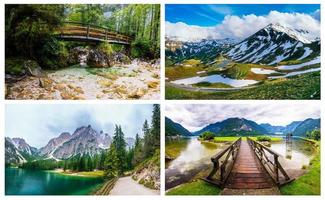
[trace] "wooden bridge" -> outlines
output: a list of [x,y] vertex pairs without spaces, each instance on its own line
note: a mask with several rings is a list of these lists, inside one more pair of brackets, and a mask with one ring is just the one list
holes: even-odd
[[279,157],[280,155],[260,143],[248,138],[245,141],[240,138],[211,158],[214,166],[210,174],[203,180],[216,185],[222,188],[237,189],[266,189],[280,186],[293,180],[288,175],[279,162]]
[[57,34],[60,39],[77,41],[86,42],[106,42],[114,44],[129,45],[130,45],[134,38],[135,37],[115,31],[110,30],[110,29],[94,25],[79,23],[81,22],[74,22],[68,21],[63,23],[63,26],[58,29]]

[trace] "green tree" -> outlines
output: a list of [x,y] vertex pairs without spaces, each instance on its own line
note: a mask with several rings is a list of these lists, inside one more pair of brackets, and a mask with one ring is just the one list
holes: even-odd
[[107,153],[107,155],[105,159],[104,166],[104,177],[108,179],[111,179],[117,177],[119,174],[119,162],[117,154],[117,150],[114,143],[112,143]]

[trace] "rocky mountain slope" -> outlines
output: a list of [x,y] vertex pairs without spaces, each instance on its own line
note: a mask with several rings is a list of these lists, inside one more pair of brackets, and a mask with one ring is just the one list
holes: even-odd
[[306,37],[307,30],[297,30],[286,27],[279,24],[269,24],[269,25],[250,36],[236,45],[229,51],[224,54],[234,61],[244,63],[257,63],[261,64],[274,65],[282,61],[293,60],[303,60],[301,59],[309,60],[319,56],[320,52],[320,41],[316,39],[310,39]]
[[197,59],[208,64],[214,60],[220,54],[235,62],[244,63],[251,63],[271,65],[277,65],[279,62],[292,60],[307,61],[314,59],[320,56],[320,39],[311,37],[308,30],[301,30],[289,28],[277,23],[273,24],[270,24],[240,42],[239,43],[232,39],[216,40],[203,40],[199,42],[186,42],[174,41],[167,38],[166,41],[166,58],[175,62],[187,59]]
[[[78,155],[83,155],[87,154],[92,156],[101,152],[105,149],[109,148],[112,141],[112,139],[109,134],[105,133],[102,131],[98,132],[89,125],[87,126],[83,126],[76,129],[73,134],[66,132],[61,133],[58,137],[52,139],[43,147],[39,149],[30,146],[24,139],[18,138],[5,138],[5,151],[6,163],[11,163],[16,164],[21,163],[35,159],[53,159],[57,160],[66,159]],[[134,138],[126,138],[127,147],[133,147],[134,143]]]
[[217,40],[208,40],[208,39],[197,42],[183,42],[167,39],[166,40],[166,51],[165,49],[166,58],[175,62],[177,62],[188,59],[196,59],[200,60],[205,63],[213,62],[216,57],[216,55],[218,55],[226,49],[229,49],[232,45],[236,43],[237,41],[232,39],[226,38],[227,39]]

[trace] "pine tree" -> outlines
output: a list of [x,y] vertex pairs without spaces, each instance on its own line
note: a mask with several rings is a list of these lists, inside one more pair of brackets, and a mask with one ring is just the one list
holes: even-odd
[[117,150],[114,143],[112,143],[107,153],[107,155],[104,162],[104,177],[108,179],[111,179],[117,177],[119,174],[119,161],[117,155]]
[[126,169],[127,162],[126,164],[125,160],[126,162],[126,143],[124,138],[124,134],[121,128],[121,126],[116,125],[115,130],[114,136],[113,138],[113,142],[116,148],[118,161],[119,170],[119,174],[123,174],[123,173]]
[[[151,134],[153,141],[154,149],[160,148],[160,105],[158,104],[154,104],[153,108],[153,112],[151,126]],[[152,153],[154,153],[153,151]]]

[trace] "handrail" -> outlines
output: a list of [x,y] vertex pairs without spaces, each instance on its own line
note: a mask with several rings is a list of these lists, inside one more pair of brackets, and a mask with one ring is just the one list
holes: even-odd
[[62,27],[58,30],[61,38],[65,38],[86,39],[104,41],[110,41],[113,43],[119,43],[130,44],[133,39],[134,41],[134,36],[132,36],[116,31],[103,27],[98,26],[96,25],[86,24],[79,22],[65,21],[67,22],[64,22]]
[[[235,141],[226,148],[219,152],[210,159],[213,163],[213,168],[209,175],[205,178],[203,179],[206,181],[217,185],[223,187],[223,186],[229,175],[231,171],[239,150],[241,142],[241,137]],[[218,176],[219,177],[215,178],[214,177],[218,172]],[[225,157],[226,158],[222,159],[221,158],[225,156]]]
[[[293,180],[289,176],[284,169],[279,161],[279,158],[281,155],[275,152],[269,148],[258,142],[248,137],[247,138],[248,142],[251,147],[264,168],[268,173],[273,180],[277,185],[282,185],[289,182]],[[268,156],[265,151],[267,151],[270,155],[271,153],[271,157]],[[281,178],[285,178],[282,181]]]
[[63,21],[63,24],[73,24],[80,25],[86,27],[88,26],[91,27],[102,29],[113,32],[123,35],[129,36],[130,37],[134,37],[134,36],[129,34],[118,31],[116,31],[106,27],[100,26],[93,24],[84,23],[75,21]]

